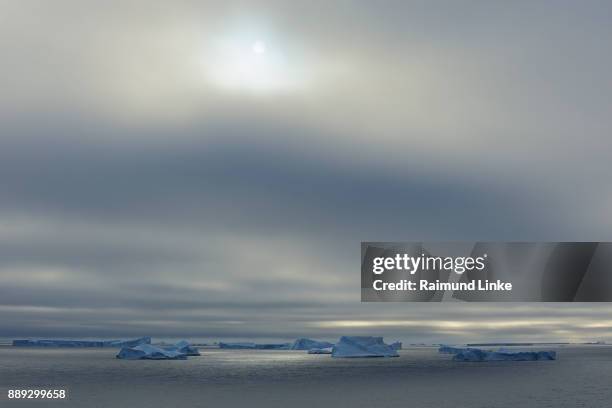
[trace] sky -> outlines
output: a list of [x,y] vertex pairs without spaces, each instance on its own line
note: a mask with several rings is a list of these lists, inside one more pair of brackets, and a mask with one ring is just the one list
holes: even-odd
[[453,341],[612,341],[612,304],[360,303],[360,241],[612,241],[610,165],[612,117],[612,3],[603,1],[418,1],[214,1],[0,1],[0,337],[128,337],[147,334],[160,338],[289,340],[299,336],[332,339],[343,334],[375,334],[411,343]]

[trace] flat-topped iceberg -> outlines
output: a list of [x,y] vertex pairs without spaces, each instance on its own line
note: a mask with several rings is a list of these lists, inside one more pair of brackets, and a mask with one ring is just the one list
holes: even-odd
[[389,345],[395,350],[401,350],[402,348],[402,342],[397,341]]
[[13,340],[13,346],[20,347],[60,347],[81,348],[92,347],[96,348],[111,347],[119,348],[124,347],[133,347],[142,344],[151,344],[151,337],[147,336],[132,340],[60,340],[54,339],[32,340]]
[[460,347],[451,346],[447,345],[442,345],[438,348],[439,353],[446,354],[456,354],[466,350],[472,350],[472,348]]
[[347,358],[370,357],[398,357],[399,355],[396,350],[389,345],[385,344],[382,337],[360,336],[342,336],[339,342],[334,345],[332,351],[332,357]]
[[266,343],[260,344],[249,342],[235,342],[233,343],[219,342],[219,348],[224,349],[246,349],[269,350],[287,350],[291,349],[291,343]]
[[182,340],[173,345],[162,347],[166,350],[171,351],[177,351],[188,356],[199,356],[201,355],[198,349],[190,344],[187,340]]
[[308,354],[332,354],[332,347],[327,347],[329,348],[315,348],[308,350]]
[[237,342],[233,343],[219,342],[218,346],[222,349],[256,349],[256,345],[255,343],[245,342]]
[[473,361],[477,362],[484,361],[531,361],[552,360],[556,359],[556,351],[522,351],[510,352],[488,351],[477,349],[467,349],[454,355],[453,360],[458,361]]
[[169,360],[186,359],[187,355],[177,350],[170,350],[148,344],[143,344],[133,347],[123,347],[115,357],[119,359],[138,360],[146,359],[153,360]]
[[491,361],[531,361],[554,360],[556,359],[556,351],[517,351],[502,349],[498,351],[484,350],[476,348],[460,348],[448,346],[441,346],[438,351],[442,353],[454,354],[453,361],[470,361],[474,362]]
[[120,340],[110,341],[108,347],[133,347],[142,344],[151,344],[151,337],[149,336],[146,336],[132,340],[124,340],[126,341]]
[[271,343],[273,344],[264,343],[266,344],[256,344],[256,349],[271,350],[290,350],[292,345],[290,344],[292,343],[281,343],[277,344]]
[[328,342],[324,341],[319,341],[306,338],[298,338],[293,344],[291,348],[293,350],[303,350],[320,349],[324,349],[332,347],[333,343]]

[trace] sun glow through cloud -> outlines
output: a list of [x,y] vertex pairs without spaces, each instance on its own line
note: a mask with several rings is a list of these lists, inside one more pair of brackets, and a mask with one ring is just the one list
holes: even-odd
[[217,88],[226,90],[260,92],[278,92],[287,91],[295,88],[299,81],[295,70],[277,44],[270,44],[262,39],[254,38],[235,38],[229,37],[216,42],[204,60],[205,69],[207,73],[210,84]]
[[209,45],[204,51],[202,60],[205,74],[210,85],[220,91],[248,92],[260,94],[273,94],[293,91],[304,85],[304,66],[303,61],[298,61],[295,45],[292,48],[289,40],[260,27],[250,27],[247,23],[240,29],[226,32],[209,39]]

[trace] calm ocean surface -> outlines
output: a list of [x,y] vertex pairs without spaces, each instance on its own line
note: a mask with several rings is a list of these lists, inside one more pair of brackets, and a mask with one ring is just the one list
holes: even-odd
[[[0,407],[33,407],[54,406],[61,407],[221,407],[416,407],[454,408],[462,407],[612,407],[612,346],[574,346],[558,347],[558,361],[461,363],[451,361],[449,356],[438,354],[435,348],[414,348],[402,350],[400,358],[378,359],[333,359],[328,355],[309,355],[301,351],[262,351],[203,349],[202,357],[191,357],[185,361],[124,361],[113,358],[118,350],[104,349],[47,349],[0,346]],[[68,394],[68,400],[7,400],[8,388],[65,388]]]

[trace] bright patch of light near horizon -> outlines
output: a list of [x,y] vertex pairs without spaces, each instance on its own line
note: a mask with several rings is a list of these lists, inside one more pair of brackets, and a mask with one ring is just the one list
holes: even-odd
[[285,55],[277,44],[269,44],[260,39],[233,38],[229,37],[215,43],[203,60],[209,81],[214,87],[224,90],[233,91],[244,91],[260,93],[268,93],[285,92],[294,89],[300,83],[296,68],[289,63]]

